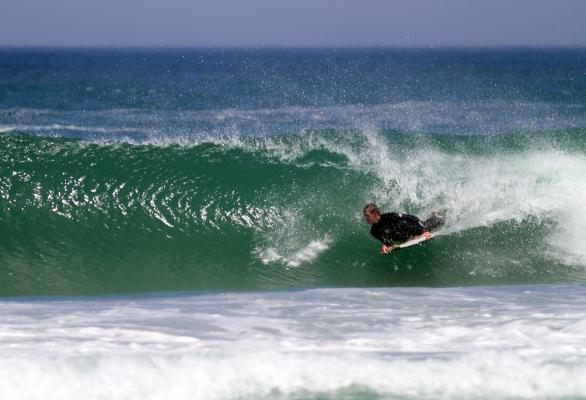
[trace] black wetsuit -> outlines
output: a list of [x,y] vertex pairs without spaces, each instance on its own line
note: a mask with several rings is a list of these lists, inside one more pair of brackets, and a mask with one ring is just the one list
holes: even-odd
[[435,215],[425,221],[421,221],[418,217],[409,214],[389,213],[385,213],[380,216],[380,220],[376,223],[372,224],[370,232],[373,236],[382,242],[386,245],[391,245],[393,241],[406,241],[412,237],[421,235],[424,231],[429,230],[443,224],[443,219],[439,218]]

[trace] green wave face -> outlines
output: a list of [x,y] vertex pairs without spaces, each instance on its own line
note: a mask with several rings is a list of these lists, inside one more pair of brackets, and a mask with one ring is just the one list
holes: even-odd
[[[586,223],[586,166],[584,129],[549,134],[476,136],[421,135],[397,133],[319,131],[262,138],[207,138],[180,144],[92,143],[78,140],[14,135],[0,136],[0,276],[0,295],[41,294],[86,294],[120,292],[207,289],[257,289],[323,285],[374,286],[419,285],[420,286],[585,281],[586,254],[581,233]],[[365,203],[375,201],[385,210],[400,210],[424,217],[435,207],[448,207],[449,221],[437,239],[384,257],[377,254],[378,243],[368,235],[369,226],[362,220],[361,211]]]

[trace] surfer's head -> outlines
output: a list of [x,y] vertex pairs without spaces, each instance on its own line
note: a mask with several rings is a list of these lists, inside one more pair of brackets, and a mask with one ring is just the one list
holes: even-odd
[[380,213],[379,209],[377,205],[373,203],[369,203],[364,207],[363,211],[364,217],[367,223],[371,224],[376,223],[380,220]]

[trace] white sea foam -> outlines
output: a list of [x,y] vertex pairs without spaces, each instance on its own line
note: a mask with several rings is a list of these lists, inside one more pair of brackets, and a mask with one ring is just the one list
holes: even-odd
[[266,264],[281,262],[290,267],[297,267],[305,263],[310,262],[319,256],[319,254],[323,252],[329,248],[330,240],[326,239],[322,240],[312,240],[305,246],[291,252],[290,249],[282,249],[270,247],[266,249],[257,249],[256,251],[262,262]]
[[[528,218],[548,219],[553,221],[551,233],[542,244],[544,249],[555,250],[552,254],[569,262],[586,265],[586,256],[584,252],[582,228],[585,222],[586,204],[583,200],[586,195],[586,158],[578,153],[554,150],[530,150],[512,154],[498,154],[473,157],[443,153],[438,151],[428,151],[423,158],[403,159],[402,164],[408,173],[396,175],[397,187],[394,191],[395,196],[391,203],[392,207],[409,204],[423,210],[440,206],[448,208],[451,220],[444,233],[449,233],[506,221],[522,221]],[[376,195],[385,204],[385,192]]]
[[111,297],[84,299],[2,301],[0,309],[0,385],[4,399],[62,399],[227,399],[304,393],[305,399],[346,389],[348,398],[360,398],[360,391],[387,397],[477,399],[519,398],[557,398],[586,396],[586,306],[581,285],[448,289],[319,289],[298,291],[167,296]]

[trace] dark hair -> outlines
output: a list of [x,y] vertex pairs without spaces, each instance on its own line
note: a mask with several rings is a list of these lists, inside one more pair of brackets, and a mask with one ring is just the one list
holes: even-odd
[[364,207],[363,212],[364,214],[368,213],[369,214],[376,214],[380,215],[380,213],[379,209],[377,205],[373,203],[369,203]]

